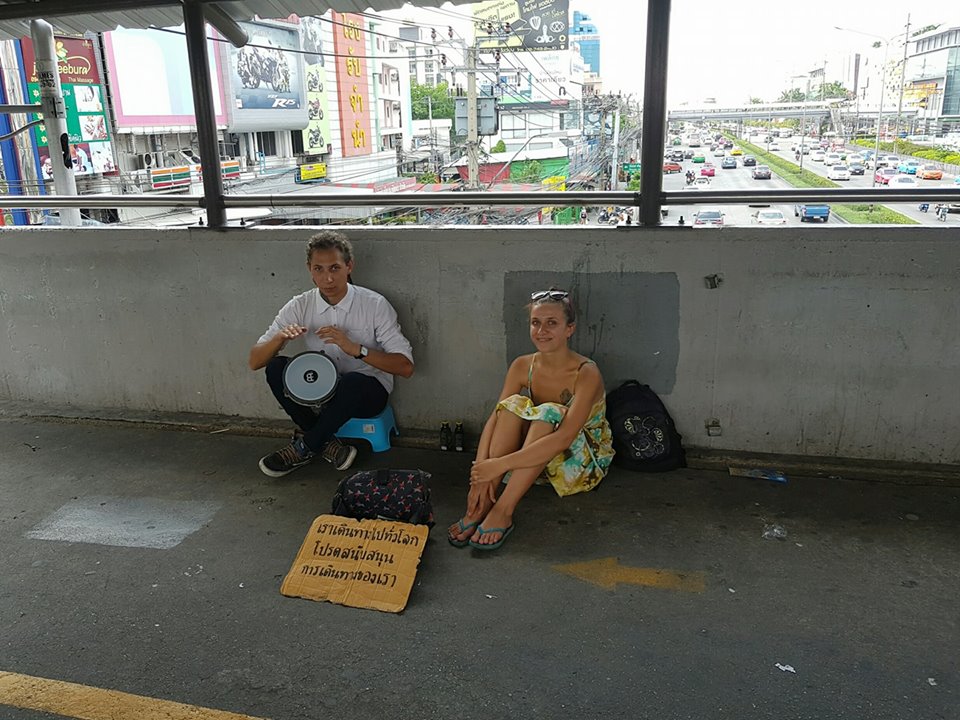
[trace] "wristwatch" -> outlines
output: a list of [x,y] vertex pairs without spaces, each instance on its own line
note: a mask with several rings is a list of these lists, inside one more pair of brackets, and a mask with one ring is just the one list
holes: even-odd
[[353,357],[361,360],[365,359],[368,355],[368,349],[364,346],[360,344],[359,354]]

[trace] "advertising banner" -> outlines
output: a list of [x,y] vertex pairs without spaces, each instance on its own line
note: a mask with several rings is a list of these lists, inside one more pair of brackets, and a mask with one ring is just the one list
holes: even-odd
[[341,132],[342,157],[361,156],[371,154],[373,140],[370,136],[371,121],[368,92],[368,78],[366,54],[366,40],[363,17],[355,14],[343,14],[334,12],[334,52],[336,56],[336,73]]
[[473,16],[476,22],[476,36],[479,48],[505,48],[535,50],[552,50],[567,49],[569,42],[569,0],[489,0],[473,4]]
[[240,49],[230,45],[226,48],[230,92],[230,130],[237,132],[246,131],[301,130],[308,124],[303,77],[303,65],[300,53],[300,33],[296,25],[281,26],[271,24],[242,22],[238,24],[248,33],[249,43]]
[[[145,29],[123,29],[104,33],[105,59],[112,83],[114,113],[118,130],[151,127],[196,126],[190,71],[185,40],[182,26],[174,32]],[[220,81],[218,53],[213,40],[207,40],[207,50],[217,125],[225,125],[227,121],[223,90]]]
[[[117,170],[111,146],[100,78],[92,43],[88,40],[56,36],[55,49],[65,106],[68,134],[74,168],[77,175],[89,175],[95,173],[115,173]],[[40,89],[36,73],[35,57],[32,41],[26,37],[21,42],[30,102],[40,103]],[[53,169],[45,126],[38,126],[33,129],[37,141],[43,178],[48,181],[53,178]],[[33,114],[30,119],[41,117]]]
[[329,113],[326,89],[327,77],[322,49],[320,21],[316,18],[305,17],[300,19],[302,48],[306,54],[304,56],[306,79],[307,119],[308,123],[303,132],[303,142],[304,152],[308,154],[322,154],[327,152],[327,145],[331,142]]

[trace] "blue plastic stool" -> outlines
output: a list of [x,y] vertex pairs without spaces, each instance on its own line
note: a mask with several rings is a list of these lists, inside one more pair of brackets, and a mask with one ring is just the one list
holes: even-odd
[[390,433],[399,434],[392,407],[388,404],[380,414],[371,418],[354,418],[348,421],[334,434],[339,438],[362,439],[369,441],[374,452],[382,452],[390,449]]

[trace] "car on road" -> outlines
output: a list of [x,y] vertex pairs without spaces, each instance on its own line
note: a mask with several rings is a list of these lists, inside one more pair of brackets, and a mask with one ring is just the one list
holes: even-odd
[[731,157],[724,157],[721,163],[721,169],[734,169],[738,167],[738,162],[735,157],[729,156]]
[[920,182],[915,176],[907,174],[897,174],[890,178],[886,184],[888,189],[914,189],[920,187]]
[[902,160],[897,167],[899,173],[906,174],[915,175],[921,166],[921,163],[915,160]]
[[830,214],[830,206],[825,204],[799,204],[794,206],[795,217],[799,217],[801,222],[807,221],[818,220],[824,222],[828,221]]
[[768,149],[771,151],[779,151],[780,147],[779,143],[775,142],[770,142]]
[[700,169],[700,176],[715,177],[715,166],[710,163],[705,163]]
[[848,165],[848,169],[851,176],[855,175],[859,175],[861,176],[865,174],[865,166],[861,163],[857,162],[853,162]]
[[682,167],[679,163],[671,161],[663,162],[663,172],[666,174],[678,173],[682,171]]
[[848,166],[854,164],[864,164],[866,159],[864,155],[860,153],[852,153],[847,156],[846,159]]
[[891,167],[895,169],[899,166],[900,160],[898,156],[892,155],[878,155],[875,164],[875,168]]
[[835,165],[840,164],[842,161],[840,154],[834,152],[832,153],[827,153],[824,158],[824,165],[829,167]]
[[831,166],[826,177],[831,180],[850,180],[850,173],[848,167],[845,165],[836,164]]
[[684,152],[680,149],[675,149],[667,152],[665,157],[668,160],[676,162],[681,162],[684,158]]
[[758,165],[755,157],[751,155],[744,155],[742,159],[742,165],[745,167],[752,167]]
[[717,147],[712,153],[713,157],[724,157],[725,152],[723,148],[721,147]]
[[923,165],[916,173],[917,177],[921,179],[941,180],[943,176],[942,170],[933,165]]
[[698,153],[698,154],[693,155],[692,160],[693,163],[705,163],[705,157],[702,153]]
[[704,208],[695,214],[694,219],[693,227],[697,228],[718,227],[723,227],[724,223],[724,212],[719,208]]
[[743,153],[742,149],[735,145],[733,145],[730,149],[730,155],[732,156],[736,156],[743,155]]
[[757,165],[752,168],[751,175],[753,179],[763,179],[767,180],[771,179],[772,175],[770,168],[765,165]]
[[683,155],[684,159],[689,159],[693,158],[695,154],[693,150],[688,150],[684,151]]
[[877,169],[874,175],[874,182],[885,185],[889,183],[890,179],[898,174],[896,168],[890,167],[882,167]]
[[759,210],[751,215],[751,223],[762,225],[782,225],[786,224],[787,220],[783,213],[779,210],[770,208]]
[[826,155],[824,151],[820,150],[816,150],[811,153],[811,160],[818,162],[824,162]]
[[959,185],[960,185],[960,175],[957,175],[954,180],[954,184]]

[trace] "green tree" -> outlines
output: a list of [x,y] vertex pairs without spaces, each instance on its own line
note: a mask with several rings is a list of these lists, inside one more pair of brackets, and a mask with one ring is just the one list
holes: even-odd
[[490,153],[496,153],[505,152],[507,148],[505,142],[501,139],[491,148]]
[[435,172],[427,171],[417,177],[417,182],[421,184],[430,184],[439,183],[439,179]]
[[784,90],[778,98],[776,102],[781,103],[801,102],[806,99],[804,91],[797,88],[791,88],[787,90]]
[[749,104],[754,105],[760,104],[764,104],[765,101],[758,97],[750,97],[749,100]]
[[811,90],[811,99],[828,98],[848,98],[853,94],[849,91],[839,82],[835,82],[825,83],[815,91]]
[[454,119],[454,100],[449,95],[447,84],[443,83],[432,87],[411,81],[412,118],[416,120],[424,120],[430,118],[432,104],[432,118],[437,119]]
[[538,161],[528,161],[524,167],[516,177],[516,182],[523,183],[539,183],[542,178],[543,171],[542,164]]

